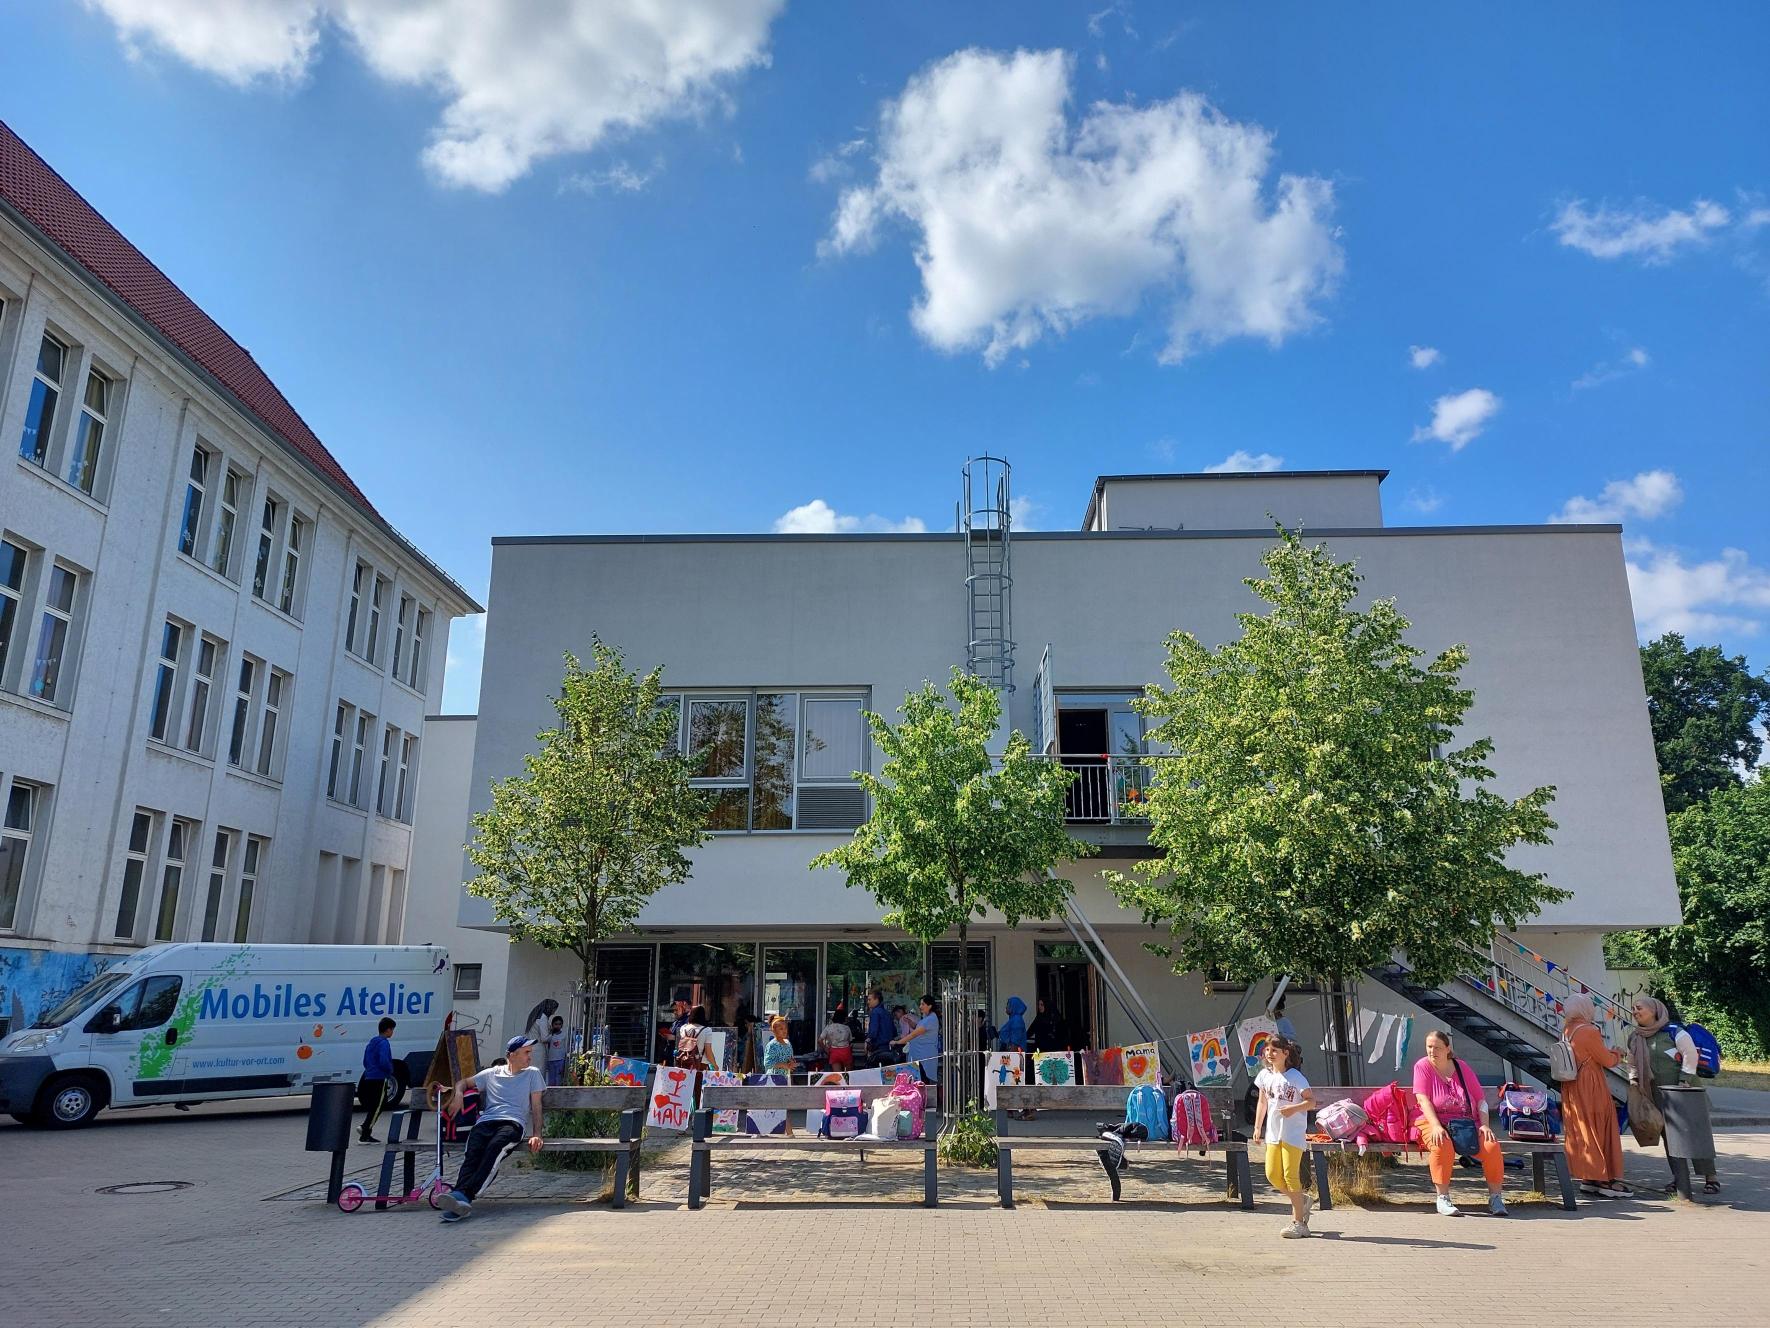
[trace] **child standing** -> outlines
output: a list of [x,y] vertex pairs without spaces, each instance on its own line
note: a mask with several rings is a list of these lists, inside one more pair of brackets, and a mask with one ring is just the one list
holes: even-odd
[[1307,1113],[1315,1105],[1309,1083],[1298,1068],[1301,1050],[1296,1042],[1277,1035],[1268,1043],[1263,1056],[1264,1066],[1254,1081],[1259,1094],[1251,1142],[1262,1142],[1264,1122],[1271,1121],[1270,1136],[1266,1143],[1265,1168],[1268,1182],[1290,1200],[1293,1222],[1281,1233],[1285,1239],[1308,1238],[1311,1203],[1301,1180],[1301,1166],[1304,1153]]
[[545,1079],[548,1086],[559,1086],[564,1083],[569,1039],[565,1030],[563,1017],[555,1014],[551,1020],[545,1047]]

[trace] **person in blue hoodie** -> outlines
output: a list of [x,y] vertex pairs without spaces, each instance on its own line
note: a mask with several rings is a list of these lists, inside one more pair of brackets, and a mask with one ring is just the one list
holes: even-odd
[[367,1111],[358,1138],[361,1143],[375,1143],[373,1128],[395,1084],[393,1059],[389,1036],[397,1026],[392,1018],[382,1018],[379,1023],[377,1035],[367,1043],[363,1056],[363,1073],[358,1090],[359,1100]]
[[875,987],[866,993],[867,1008],[866,1043],[868,1052],[875,1065],[887,1063],[894,1058],[891,1045],[895,1032],[893,1021],[883,1002],[883,991]]
[[1024,1020],[1026,1009],[1024,1001],[1017,996],[1010,996],[1006,1005],[1007,1016],[999,1031],[998,1050],[1027,1052],[1028,1044],[1027,1032]]

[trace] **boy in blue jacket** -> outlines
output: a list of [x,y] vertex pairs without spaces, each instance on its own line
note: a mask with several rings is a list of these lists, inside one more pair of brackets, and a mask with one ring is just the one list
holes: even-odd
[[363,1056],[363,1074],[359,1089],[359,1099],[367,1112],[358,1137],[362,1143],[378,1143],[371,1132],[394,1084],[394,1068],[390,1037],[397,1025],[393,1018],[384,1018],[379,1021],[377,1035],[367,1043]]

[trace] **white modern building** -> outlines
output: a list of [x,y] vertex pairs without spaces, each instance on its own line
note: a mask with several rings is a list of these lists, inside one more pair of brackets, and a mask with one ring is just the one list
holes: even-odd
[[425,720],[440,694],[450,621],[478,605],[382,517],[250,355],[3,124],[0,128],[0,596],[0,1023],[32,1016],[43,999],[81,980],[103,956],[162,940],[379,942],[400,940]]
[[[1556,786],[1554,846],[1520,849],[1513,860],[1573,892],[1521,935],[1525,946],[1602,983],[1602,935],[1611,929],[1676,922],[1678,909],[1618,526],[1385,527],[1377,471],[1100,477],[1079,531],[1011,534],[1011,592],[1000,602],[1000,542],[947,534],[572,536],[496,539],[471,807],[485,806],[489,781],[515,771],[547,722],[564,651],[586,654],[593,632],[640,670],[663,666],[690,750],[707,749],[703,786],[716,793],[712,840],[695,853],[693,879],[660,893],[643,912],[639,934],[602,950],[617,1049],[643,1053],[674,996],[705,1002],[721,1023],[744,1007],[788,1013],[796,1041],[809,1041],[827,1012],[873,983],[906,1000],[955,967],[956,944],[925,949],[881,927],[875,901],[809,860],[845,837],[868,810],[850,772],[877,761],[861,719],[863,708],[892,713],[906,692],[963,664],[998,670],[1006,640],[1019,642],[1008,719],[1079,775],[1069,798],[1075,834],[1099,844],[1100,855],[1069,867],[1080,907],[1171,1037],[1222,1023],[1241,996],[1198,975],[1176,976],[1141,946],[1157,938],[1103,888],[1098,873],[1148,854],[1146,831],[1126,811],[1127,792],[1148,776],[1142,720],[1128,702],[1162,674],[1164,636],[1181,627],[1214,644],[1237,633],[1236,612],[1259,607],[1242,579],[1257,573],[1276,518],[1359,563],[1368,595],[1396,597],[1420,648],[1470,647],[1471,731],[1496,741],[1497,792],[1515,796],[1541,783]],[[975,927],[973,970],[987,973],[994,1010],[1010,995],[1045,997],[1078,1046],[1135,1037],[1069,929],[1055,923]],[[520,944],[511,951],[505,1015],[570,990],[574,961]],[[463,895],[461,922],[489,927],[486,905]],[[1313,1016],[1292,1004],[1307,1037]]]

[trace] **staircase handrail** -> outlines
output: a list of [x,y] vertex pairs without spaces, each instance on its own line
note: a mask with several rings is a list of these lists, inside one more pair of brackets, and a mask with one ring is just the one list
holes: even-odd
[[1494,942],[1487,951],[1474,946],[1463,947],[1472,962],[1461,978],[1557,1038],[1564,1029],[1563,1006],[1575,994],[1591,997],[1602,1029],[1614,1024],[1614,1041],[1622,1041],[1633,1024],[1632,1013],[1560,964],[1548,959],[1507,933],[1496,931]]

